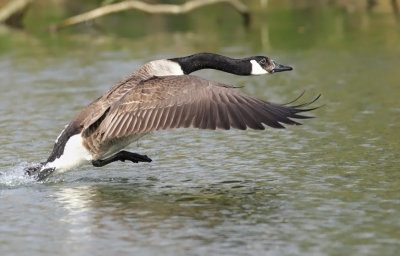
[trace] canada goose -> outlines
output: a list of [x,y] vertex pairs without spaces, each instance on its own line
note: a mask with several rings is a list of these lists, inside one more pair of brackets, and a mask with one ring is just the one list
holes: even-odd
[[121,150],[143,135],[152,131],[172,128],[189,127],[204,129],[228,129],[232,128],[244,130],[248,127],[253,129],[264,130],[266,125],[275,128],[285,128],[282,124],[297,125],[301,124],[290,118],[301,119],[311,118],[298,113],[309,111],[316,108],[305,108],[317,100],[319,96],[312,101],[301,105],[289,106],[293,101],[287,104],[274,104],[244,94],[236,90],[235,87],[197,77],[189,74],[200,69],[214,69],[239,75],[259,75],[292,70],[291,67],[282,65],[265,56],[257,56],[240,59],[234,59],[211,53],[200,53],[185,57],[156,60],[146,64],[114,86],[106,93],[85,107],[66,127],[57,138],[52,152],[46,161],[25,169],[27,175],[32,175],[38,180],[44,179],[55,171],[62,172],[85,163],[91,162],[93,166],[100,167],[115,161],[152,162],[148,156]]

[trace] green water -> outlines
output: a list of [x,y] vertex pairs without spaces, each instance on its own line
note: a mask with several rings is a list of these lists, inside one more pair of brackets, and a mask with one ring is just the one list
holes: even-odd
[[[190,15],[164,16],[138,14],[131,18],[128,12],[119,17],[111,16],[98,21],[97,28],[87,25],[69,29],[55,35],[48,34],[43,23],[56,19],[44,9],[43,20],[38,21],[29,13],[26,32],[0,29],[0,251],[6,255],[254,255],[396,255],[400,250],[400,71],[400,24],[392,13],[377,11],[347,11],[337,6],[301,7],[278,1],[269,1],[268,9],[261,8],[258,1],[251,1],[253,19],[250,28],[243,27],[239,16],[232,10],[220,5],[196,11]],[[323,107],[313,112],[315,119],[305,120],[303,126],[289,127],[285,130],[247,131],[202,131],[193,129],[164,131],[147,136],[129,147],[131,151],[146,154],[154,160],[149,164],[115,163],[100,169],[87,166],[54,176],[44,183],[35,183],[22,175],[22,169],[29,164],[46,159],[58,134],[79,110],[125,76],[149,60],[186,55],[203,51],[214,52],[235,57],[264,54],[293,67],[293,71],[268,76],[241,77],[214,71],[202,71],[195,74],[209,79],[244,87],[243,92],[278,103],[288,102],[305,90],[304,102],[322,92],[319,102]]]

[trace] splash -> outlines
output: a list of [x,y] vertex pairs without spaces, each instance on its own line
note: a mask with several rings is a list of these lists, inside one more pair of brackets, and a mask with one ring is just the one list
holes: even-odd
[[17,165],[5,167],[0,168],[0,187],[14,187],[29,184],[36,183],[36,182],[33,178],[29,176],[24,174],[24,168],[25,168],[30,164],[28,163],[18,163]]

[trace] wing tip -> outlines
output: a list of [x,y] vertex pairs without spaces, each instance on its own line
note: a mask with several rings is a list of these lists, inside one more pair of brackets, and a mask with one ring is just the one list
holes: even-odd
[[314,107],[308,107],[317,101],[321,98],[322,94],[320,93],[316,96],[310,101],[301,104],[293,105],[289,105],[296,102],[301,98],[304,96],[305,92],[304,90],[302,93],[293,100],[287,103],[279,105],[278,106],[284,110],[288,111],[286,117],[286,118],[291,121],[287,122],[284,121],[280,123],[291,125],[302,125],[302,123],[292,120],[293,119],[310,119],[315,118],[314,116],[310,116],[304,115],[299,113],[309,112],[320,108],[326,105],[321,105]]

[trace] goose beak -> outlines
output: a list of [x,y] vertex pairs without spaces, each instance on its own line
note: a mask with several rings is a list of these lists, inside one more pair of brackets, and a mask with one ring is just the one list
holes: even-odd
[[293,68],[292,67],[283,65],[278,63],[274,61],[273,62],[273,63],[275,67],[271,70],[274,72],[280,72],[293,70]]

